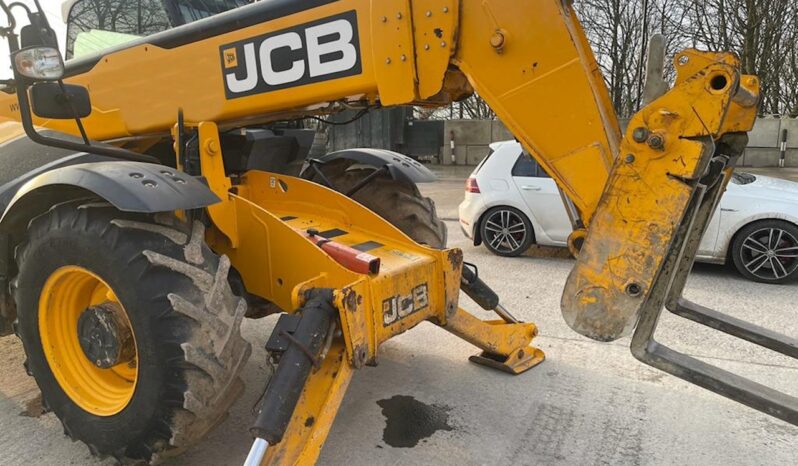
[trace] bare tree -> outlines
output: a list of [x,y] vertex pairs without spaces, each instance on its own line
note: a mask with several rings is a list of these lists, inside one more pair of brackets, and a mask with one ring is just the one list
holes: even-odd
[[109,31],[126,34],[145,36],[168,29],[171,26],[161,1],[157,0],[81,0],[73,6],[68,19],[67,57],[71,58],[74,52],[74,44],[77,37],[80,33],[89,32],[93,30]]
[[[670,56],[686,44],[679,38],[687,19],[687,10],[684,5],[687,0],[579,0],[574,3],[603,73],[616,111],[622,117],[629,117],[640,109],[644,84],[648,42],[653,34],[659,33],[664,35],[666,39],[667,54]],[[671,78],[674,72],[673,67],[665,67],[668,74]]]
[[[577,0],[575,3],[606,79],[616,110],[621,117],[629,116],[639,109],[643,82],[644,48],[652,33],[662,33],[666,38],[669,57],[680,49],[691,46],[707,50],[727,50],[739,53],[744,73],[757,75],[761,78],[763,89],[762,113],[784,113],[798,116],[798,2],[791,0]],[[674,67],[667,67],[668,75],[673,79]]]
[[732,50],[739,53],[744,73],[758,75],[762,81],[763,91],[762,111],[766,113],[798,113],[798,101],[796,97],[798,85],[798,68],[796,64],[796,48],[798,44],[798,3],[793,0],[689,0],[689,19],[683,32],[691,37],[696,46],[719,50]]

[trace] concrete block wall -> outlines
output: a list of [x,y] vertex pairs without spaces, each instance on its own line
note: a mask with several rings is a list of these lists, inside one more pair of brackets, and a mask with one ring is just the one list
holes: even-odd
[[740,165],[747,167],[775,167],[779,165],[782,136],[785,129],[788,135],[785,167],[798,167],[798,119],[767,117],[758,118],[753,130],[749,135],[749,143]]
[[[443,146],[440,152],[442,165],[477,165],[488,153],[490,143],[514,139],[514,137],[500,121],[462,120],[450,120],[444,122]],[[781,137],[783,130],[788,130],[787,153],[785,163],[785,167],[798,167],[798,119],[786,119],[771,117],[758,118],[753,131],[749,134],[750,142],[741,162],[741,166],[754,167],[775,167],[779,166]],[[454,163],[452,159],[451,140],[454,140]]]
[[[514,137],[500,121],[468,120],[449,120],[444,123],[444,144],[441,150],[441,163],[445,165],[477,165],[490,152],[490,143],[514,139]],[[452,157],[452,141],[454,141],[454,161]]]

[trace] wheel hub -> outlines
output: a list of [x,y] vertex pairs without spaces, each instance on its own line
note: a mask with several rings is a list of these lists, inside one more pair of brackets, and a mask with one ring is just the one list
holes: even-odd
[[88,360],[97,367],[103,369],[109,369],[122,363],[131,361],[135,355],[135,348],[132,335],[122,316],[122,309],[117,303],[105,302],[88,308],[81,313],[78,322],[78,337],[81,349]]

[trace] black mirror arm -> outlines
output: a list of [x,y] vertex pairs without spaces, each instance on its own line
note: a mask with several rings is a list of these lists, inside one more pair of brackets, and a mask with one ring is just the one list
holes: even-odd
[[[15,75],[17,83],[17,94],[19,102],[21,122],[25,131],[27,136],[33,141],[43,145],[81,152],[86,152],[124,160],[139,162],[160,164],[161,162],[155,157],[119,148],[107,146],[93,145],[75,142],[44,136],[37,132],[33,123],[33,118],[28,93],[28,87],[23,79],[15,70]],[[78,123],[85,140],[89,140],[83,128],[82,123]],[[81,119],[76,117],[77,122]]]
[[58,83],[64,97],[65,101],[75,116],[75,121],[78,128],[84,141],[87,146],[91,146],[91,142],[87,134],[81,118],[78,115],[77,109],[75,107],[71,97],[66,88],[64,84],[63,80],[59,80]]

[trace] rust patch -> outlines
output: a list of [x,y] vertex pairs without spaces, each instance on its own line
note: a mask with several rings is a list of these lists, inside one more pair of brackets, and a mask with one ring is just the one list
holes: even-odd
[[453,270],[461,270],[463,263],[463,254],[462,250],[458,249],[453,249],[448,252],[447,258]]
[[358,303],[362,301],[362,297],[358,297],[357,293],[350,288],[346,288],[348,289],[344,289],[345,298],[344,299],[344,304],[346,308],[349,312],[356,312],[358,307]]
[[356,369],[362,368],[366,363],[368,351],[365,345],[357,345],[354,350],[354,358],[353,364]]

